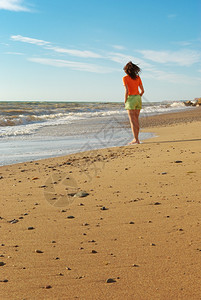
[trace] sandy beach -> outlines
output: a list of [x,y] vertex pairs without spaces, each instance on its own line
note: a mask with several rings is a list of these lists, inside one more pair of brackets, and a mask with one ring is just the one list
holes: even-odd
[[142,131],[155,133],[156,137],[145,141],[139,145],[125,146],[91,151],[60,157],[0,167],[0,188],[1,192],[0,211],[0,299],[120,299],[139,300],[162,299],[201,299],[201,278],[200,274],[201,256],[201,190],[200,186],[201,170],[201,106],[194,109],[178,113],[155,116],[141,119]]

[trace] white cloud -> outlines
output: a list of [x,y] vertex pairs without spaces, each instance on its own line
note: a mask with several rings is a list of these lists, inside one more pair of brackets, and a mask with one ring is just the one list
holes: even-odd
[[138,64],[141,69],[142,67],[142,77],[144,78],[148,78],[153,79],[156,81],[164,81],[177,84],[184,84],[195,85],[199,83],[201,84],[201,78],[193,77],[182,74],[170,72],[162,71],[164,70],[159,70],[153,65],[137,57],[132,56],[123,54],[121,53],[110,53],[110,58],[111,60],[121,64],[124,65],[129,61],[131,60],[133,63]]
[[120,45],[114,45],[112,46],[114,49],[121,50],[125,50],[125,47]]
[[29,61],[45,65],[48,65],[56,67],[66,67],[75,70],[91,72],[96,73],[109,73],[119,71],[118,69],[114,69],[114,68],[100,66],[95,64],[91,64],[87,63],[77,62],[65,60],[56,59],[42,58],[28,58],[28,62]]
[[0,42],[0,45],[7,46],[9,46],[9,44]]
[[180,46],[188,46],[192,44],[192,42],[186,41],[176,41],[178,42],[174,42],[172,43]]
[[[12,40],[36,45],[48,50],[51,50],[59,54],[65,54],[81,58],[99,58],[115,62],[122,65],[120,66],[122,67],[114,68],[107,66],[105,67],[100,65],[82,62],[72,61],[63,59],[41,58],[43,57],[38,58],[34,57],[27,59],[30,61],[35,63],[57,67],[62,67],[70,69],[95,73],[100,73],[121,72],[125,64],[129,61],[139,65],[143,72],[143,77],[153,79],[159,81],[163,80],[172,83],[177,83],[190,84],[201,83],[201,78],[195,78],[182,74],[178,74],[171,72],[166,72],[162,70],[158,70],[155,65],[146,61],[148,60],[163,64],[172,63],[183,66],[189,66],[200,61],[201,57],[200,52],[187,50],[173,51],[164,51],[142,50],[137,51],[137,53],[143,55],[143,59],[138,57],[117,52],[109,52],[104,54],[103,56],[95,52],[83,50],[69,49],[54,46],[48,41],[26,37],[19,35],[14,35],[10,37]],[[8,53],[11,54],[21,54],[19,53]]]
[[4,54],[13,55],[25,55],[23,53],[17,52],[7,52]]
[[54,50],[55,52],[67,54],[74,56],[88,58],[101,58],[101,55],[98,54],[94,52],[90,51],[83,50],[69,49],[62,48],[56,47],[47,47],[50,49]]
[[73,56],[87,58],[101,58],[102,56],[97,53],[91,51],[83,50],[69,49],[57,47],[52,46],[52,45],[50,42],[38,39],[30,38],[31,37],[26,37],[19,35],[14,35],[10,37],[12,38],[11,39],[15,41],[18,41],[26,43],[34,44],[40,46],[45,46],[46,49],[52,50],[58,53],[68,54]]
[[0,0],[0,9],[14,11],[29,11],[29,9],[23,5],[23,0]]
[[113,61],[121,64],[124,65],[130,61],[134,62],[133,63],[138,65],[143,68],[150,68],[151,66],[152,65],[148,63],[141,59],[137,57],[135,57],[131,55],[126,55],[121,53],[111,52],[110,54],[109,52],[108,58]]
[[40,46],[44,46],[50,44],[49,42],[42,40],[32,38],[26,37],[24,37],[20,35],[14,35],[10,37],[12,38],[10,39],[17,41],[28,43],[33,44]]
[[201,58],[201,53],[197,51],[191,50],[170,51],[161,51],[145,50],[141,50],[137,52],[141,53],[144,57],[144,58],[158,63],[173,63],[182,66],[190,66],[198,62],[200,62]]
[[149,72],[143,72],[143,77],[145,78],[149,78],[160,81],[164,81],[176,84],[193,85],[201,84],[201,77],[188,76],[188,75],[170,72],[166,72],[161,70],[153,69]]

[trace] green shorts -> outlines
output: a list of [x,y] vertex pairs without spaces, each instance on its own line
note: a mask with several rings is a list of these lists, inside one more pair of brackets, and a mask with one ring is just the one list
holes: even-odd
[[127,98],[127,100],[125,104],[125,109],[128,110],[140,109],[142,108],[142,104],[141,97],[140,95],[129,95]]

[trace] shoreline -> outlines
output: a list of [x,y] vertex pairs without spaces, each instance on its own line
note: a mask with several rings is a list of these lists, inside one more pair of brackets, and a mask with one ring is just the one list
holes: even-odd
[[[39,140],[36,134],[36,140],[34,139],[27,142],[28,149],[26,146],[26,140],[22,140],[22,146],[18,145],[18,143],[14,140],[9,142],[7,146],[9,150],[8,154],[8,158],[4,158],[9,162],[4,165],[3,161],[1,166],[12,165],[20,163],[32,161],[32,160],[36,161],[52,157],[60,157],[73,154],[80,153],[88,149],[94,150],[110,148],[127,145],[132,137],[129,121],[119,121],[115,119],[116,124],[111,123],[112,120],[108,121],[110,123],[104,125],[100,123],[100,131],[96,132],[92,135],[91,139],[80,139],[80,147],[75,143],[75,147],[70,145],[70,139],[73,143],[73,138],[67,137],[65,140],[65,136],[61,135],[60,140],[57,136],[57,146],[55,147],[53,140],[47,140],[46,150],[47,148],[46,155],[42,150],[46,145],[40,144],[41,136]],[[199,120],[201,113],[201,108],[197,107],[192,109],[179,112],[164,113],[152,116],[148,116],[150,115],[140,117],[141,131],[141,139],[143,142],[150,138],[150,137],[145,136],[154,133],[156,127],[159,126],[174,125],[172,124],[191,122],[194,120]],[[118,140],[112,141],[113,137],[112,128],[109,128],[109,124],[113,126],[119,126]],[[12,150],[11,146],[17,149],[16,147],[20,147],[19,148],[15,156],[11,155],[12,154]],[[106,134],[111,136],[109,141],[105,136],[105,131],[106,129],[109,133]],[[23,147],[24,145],[26,150],[25,155],[26,159],[21,159],[24,153]],[[41,155],[36,151],[38,146],[41,149]],[[152,126],[154,130],[151,132],[145,128],[151,128]],[[65,132],[65,126],[63,126],[61,132]],[[42,130],[42,135],[45,135],[45,131]],[[29,152],[32,148],[33,153]],[[2,147],[6,147],[6,142],[4,146]],[[54,154],[47,154],[52,152]],[[77,140],[74,141],[77,143]]]
[[201,207],[200,192],[200,183],[201,170],[200,166],[201,142],[200,132],[201,120],[195,116],[195,122],[182,112],[183,123],[148,128],[142,130],[155,131],[157,136],[137,145],[100,149],[64,156],[0,167],[0,186],[1,192],[0,213],[0,231],[1,235],[0,250],[1,273],[0,278],[0,298],[5,299],[15,298],[44,299],[134,299],[144,300],[167,299],[199,299],[201,292],[200,265],[201,261],[200,250],[200,211]]
[[196,107],[194,108],[189,109],[191,110],[186,110],[177,112],[165,113],[152,116],[149,116],[140,118],[141,127],[142,129],[147,128],[159,126],[164,126],[177,124],[182,123],[192,122],[198,120],[198,122],[201,118],[201,107]]

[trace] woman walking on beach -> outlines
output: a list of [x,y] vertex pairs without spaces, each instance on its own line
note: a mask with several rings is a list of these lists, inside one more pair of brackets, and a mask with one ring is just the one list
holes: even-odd
[[141,79],[139,75],[141,69],[130,61],[131,62],[128,62],[124,68],[124,70],[127,75],[123,77],[123,81],[125,88],[125,108],[128,112],[130,123],[134,138],[129,144],[140,144],[139,137],[138,139],[139,133],[139,116],[142,105],[141,96],[143,95],[144,91],[144,90]]

